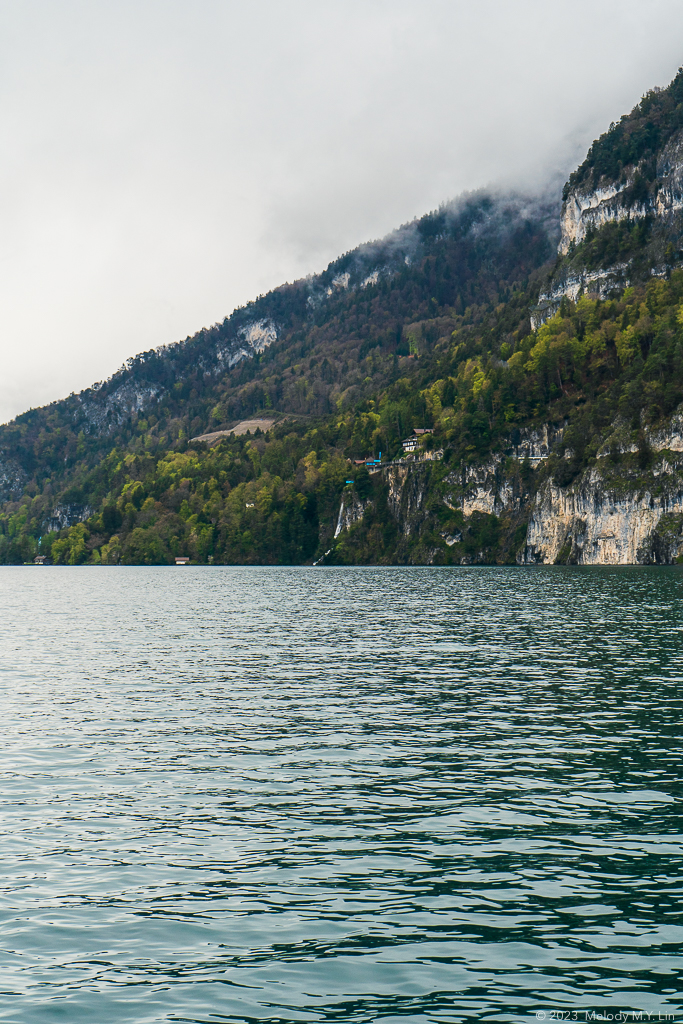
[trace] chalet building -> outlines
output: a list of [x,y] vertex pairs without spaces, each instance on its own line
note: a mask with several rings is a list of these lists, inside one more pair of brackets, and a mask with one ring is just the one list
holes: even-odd
[[39,565],[46,565],[49,561],[48,556],[42,555],[38,555],[33,560],[34,564]]
[[412,435],[402,442],[403,449],[405,454],[409,454],[414,452],[418,449],[420,441],[424,435],[433,433],[433,428],[417,428],[413,430]]
[[175,565],[185,565],[189,564],[190,560],[189,556],[175,556]]

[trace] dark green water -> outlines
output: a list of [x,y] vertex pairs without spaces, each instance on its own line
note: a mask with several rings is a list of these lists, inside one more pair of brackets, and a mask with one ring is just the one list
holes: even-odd
[[443,569],[39,568],[0,569],[2,853],[0,1021],[25,1022],[402,1022],[553,1019],[553,1013],[639,1011],[680,1020],[683,862],[681,835],[681,700],[683,696],[683,570],[636,568]]

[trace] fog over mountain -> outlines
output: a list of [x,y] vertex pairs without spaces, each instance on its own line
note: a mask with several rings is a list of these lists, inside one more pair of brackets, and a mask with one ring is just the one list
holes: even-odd
[[145,4],[30,0],[0,8],[0,120],[4,150],[0,182],[2,294],[0,324],[4,370],[0,384],[0,419],[80,389],[112,373],[129,355],[185,337],[281,282],[319,271],[331,260],[364,240],[377,238],[451,197],[490,183],[533,190],[564,179],[594,138],[653,85],[666,85],[681,62],[682,8],[671,0],[640,2],[480,3],[477,7],[459,2],[292,3],[150,0]]

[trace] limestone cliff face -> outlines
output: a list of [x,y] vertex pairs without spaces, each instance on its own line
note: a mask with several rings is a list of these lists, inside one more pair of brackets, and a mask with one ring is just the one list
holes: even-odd
[[0,453],[0,501],[16,500],[20,497],[28,480],[28,476],[24,469],[20,466],[16,459],[6,457],[3,453]]
[[335,531],[333,536],[335,540],[344,530],[348,530],[362,519],[366,509],[370,505],[370,501],[364,501],[360,499],[354,491],[345,491],[342,496]]
[[[577,486],[565,489],[558,487],[550,479],[537,494],[529,522],[525,546],[518,556],[519,564],[566,562],[572,564],[594,565],[601,564],[641,564],[661,560],[653,555],[662,546],[657,544],[657,528],[663,516],[683,515],[683,479],[678,476],[672,492],[655,495],[648,490],[620,493],[614,491],[597,468],[586,474]],[[683,546],[683,538],[663,560],[668,561],[678,556]]]
[[625,262],[616,262],[609,267],[592,270],[583,269],[560,274],[540,297],[539,306],[546,305],[545,309],[539,310],[540,315],[534,310],[531,315],[532,329],[536,329],[559,309],[560,301],[564,295],[575,303],[582,293],[591,293],[603,299],[615,290],[623,290],[630,283],[629,264]]
[[[107,386],[97,385],[72,397],[74,406],[72,418],[85,433],[110,435],[116,432],[131,415],[144,415],[157,404],[167,390],[166,386],[157,383],[141,382],[134,375],[124,368],[113,376]],[[238,330],[236,338],[217,346],[209,359],[200,360],[201,369],[210,377],[220,376],[243,360],[260,354],[278,339],[278,328],[271,319],[248,322]],[[164,351],[172,352],[175,346],[168,346]]]
[[678,211],[683,209],[683,131],[678,131],[669,141],[663,149],[657,160],[656,170],[658,187],[655,199],[655,211],[660,218],[668,218]]
[[404,537],[408,538],[418,532],[425,518],[425,498],[428,493],[429,472],[424,465],[407,463],[403,465],[393,466],[383,472],[389,488],[388,499],[389,508],[399,525]]
[[622,180],[610,183],[603,183],[598,187],[589,189],[579,186],[571,190],[564,201],[561,214],[561,237],[558,249],[561,255],[566,255],[573,244],[578,245],[585,237],[590,228],[597,229],[609,222],[639,219],[651,214],[664,219],[683,209],[683,131],[678,131],[666,144],[657,158],[655,180],[648,185],[645,195],[634,201],[633,188],[641,169],[638,164],[626,169]]
[[522,462],[528,459],[532,466],[536,466],[549,457],[550,453],[562,439],[566,423],[560,426],[546,423],[534,428],[522,428],[513,432],[510,438],[511,445],[504,453]]
[[528,462],[533,469],[545,462],[553,449],[562,439],[564,428],[543,423],[540,427],[516,430],[510,439],[511,443],[505,452],[496,454],[484,463],[465,466],[457,473],[451,473],[446,481],[454,485],[454,490],[446,495],[445,501],[451,508],[461,509],[466,518],[477,512],[498,516],[505,512],[520,511],[526,500],[525,493],[516,474],[510,477],[505,468],[508,456],[520,463]]
[[624,201],[630,183],[628,179],[624,184],[615,184],[589,191],[578,189],[571,192],[563,204],[561,216],[561,238],[558,249],[561,254],[566,256],[572,244],[577,245],[584,239],[589,228],[598,228],[609,222],[645,216],[648,209],[642,205],[630,206]]
[[[381,482],[388,510],[398,529],[399,537],[398,542],[405,561],[415,560],[418,564],[431,563],[435,552],[431,540],[426,547],[423,543],[426,527],[433,526],[427,500],[434,497],[431,478],[434,460],[408,461],[383,467],[374,474],[376,482]],[[367,510],[373,506],[374,498],[362,499],[354,489],[347,488],[343,492],[333,537],[333,543],[345,532],[350,531],[362,520]],[[420,550],[414,560],[411,551],[415,545]],[[323,558],[331,553],[331,547]]]
[[[603,179],[594,186],[584,182],[571,188],[563,203],[561,214],[561,236],[558,250],[561,256],[570,257],[575,247],[585,240],[589,232],[599,229],[610,222],[650,220],[655,226],[653,241],[649,249],[650,273],[661,276],[667,272],[666,245],[672,240],[679,249],[683,228],[683,130],[678,130],[651,162],[643,160],[625,168],[617,180],[609,181]],[[604,297],[631,284],[632,266],[628,260],[589,269],[571,260],[559,269],[540,297],[539,306],[532,311],[532,326],[536,328],[557,311],[559,301],[564,295],[575,302],[581,293],[589,292]]]
[[126,378],[114,391],[100,398],[95,388],[74,397],[79,407],[73,418],[78,418],[79,426],[84,429],[84,433],[95,434],[112,434],[132,415],[140,415],[146,413],[162,392],[162,388],[154,385],[140,386],[131,378]]
[[58,504],[53,510],[50,518],[44,525],[46,532],[55,532],[85,521],[94,514],[94,510],[91,506],[79,504]]
[[[675,453],[683,452],[683,413],[677,411],[664,426],[655,429],[645,428],[644,435],[648,446],[653,452],[657,453],[665,451]],[[627,423],[622,419],[617,419],[614,424],[604,443],[597,453],[598,458],[604,458],[613,453],[622,454],[632,454],[638,450],[638,446],[633,440],[633,435]]]
[[451,473],[447,479],[448,483],[455,485],[453,491],[447,493],[444,500],[453,509],[462,510],[464,516],[469,517],[476,512],[499,516],[503,511],[519,504],[520,498],[513,483],[506,475],[503,468],[504,456],[496,455],[484,463],[465,467],[458,473]]
[[531,508],[525,548],[517,555],[520,563],[553,563],[559,561],[581,564],[633,564],[670,563],[683,554],[683,538],[679,528],[683,521],[683,462],[679,453],[683,452],[683,413],[679,410],[664,427],[644,432],[649,449],[658,456],[652,467],[638,479],[634,479],[634,469],[610,464],[609,456],[633,455],[638,449],[625,422],[617,421],[598,454],[597,465],[585,473],[578,483],[567,488],[558,487],[552,479],[545,482],[536,494]]

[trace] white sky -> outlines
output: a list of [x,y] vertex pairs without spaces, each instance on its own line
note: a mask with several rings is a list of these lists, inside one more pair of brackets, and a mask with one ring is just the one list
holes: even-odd
[[104,379],[131,354],[187,336],[273,286],[322,269],[331,259],[464,191],[492,183],[532,186],[573,168],[593,140],[655,84],[666,85],[683,61],[683,3],[670,0],[279,0],[0,0],[0,421]]

